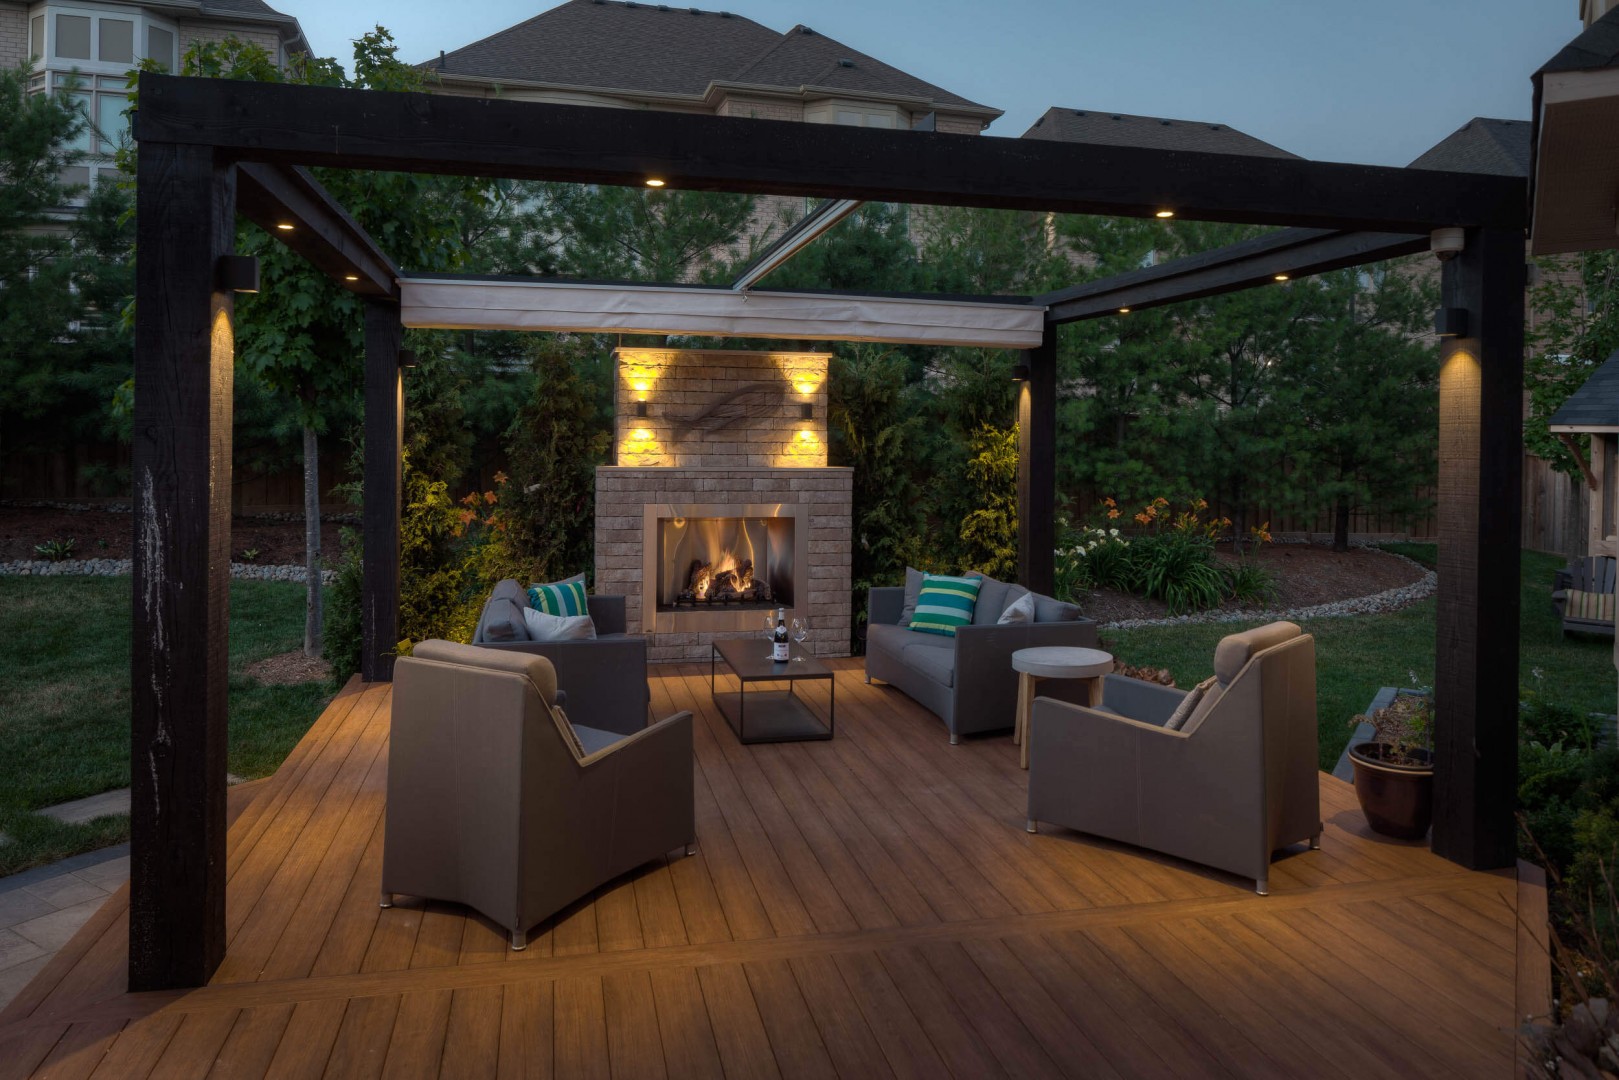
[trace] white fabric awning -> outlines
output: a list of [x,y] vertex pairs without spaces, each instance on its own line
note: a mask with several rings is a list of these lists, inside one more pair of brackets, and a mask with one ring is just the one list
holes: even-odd
[[546,282],[407,278],[400,281],[403,322],[406,327],[571,332],[609,332],[754,338],[835,340],[1024,349],[1039,346],[1043,337],[1045,308],[1040,305],[930,299],[751,292],[671,286],[599,285]]

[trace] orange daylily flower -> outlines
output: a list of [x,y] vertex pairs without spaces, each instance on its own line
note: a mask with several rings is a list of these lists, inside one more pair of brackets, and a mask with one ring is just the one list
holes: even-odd
[[1103,499],[1103,505],[1112,508],[1116,507],[1116,502],[1111,496]]
[[1117,509],[1110,509],[1107,515],[1109,519],[1116,519],[1121,516],[1121,512]]

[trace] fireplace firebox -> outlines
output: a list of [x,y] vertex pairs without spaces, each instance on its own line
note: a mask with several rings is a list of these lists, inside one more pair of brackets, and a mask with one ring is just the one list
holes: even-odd
[[762,624],[761,612],[784,608],[795,610],[805,597],[803,578],[807,564],[807,545],[798,525],[798,506],[783,504],[749,505],[686,505],[650,504],[645,507],[644,547],[645,560],[643,614],[650,614],[657,633],[715,630],[758,630]]

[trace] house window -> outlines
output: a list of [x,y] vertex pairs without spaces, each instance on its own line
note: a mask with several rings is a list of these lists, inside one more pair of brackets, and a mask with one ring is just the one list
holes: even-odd
[[173,30],[149,23],[147,28],[146,57],[162,65],[166,70],[173,71],[178,68],[174,58],[175,52],[176,36]]
[[823,101],[808,106],[805,111],[805,121],[812,123],[833,123],[846,126],[892,129],[909,126],[898,106],[841,101]]
[[99,37],[97,58],[104,62],[129,65],[134,63],[134,24],[133,20],[102,18],[99,22]]
[[30,57],[36,59],[45,56],[45,17],[41,14],[33,17],[30,22]]
[[62,14],[58,13],[55,18],[56,28],[56,45],[53,55],[59,59],[82,60],[91,60],[91,41],[92,19],[88,16]]

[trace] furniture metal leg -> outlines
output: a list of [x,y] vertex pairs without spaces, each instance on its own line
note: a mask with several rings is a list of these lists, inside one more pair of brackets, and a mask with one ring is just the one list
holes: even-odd
[[1310,840],[1309,846],[1311,850],[1321,850],[1321,834],[1317,832]]
[[1268,876],[1256,879],[1255,891],[1258,896],[1269,896],[1268,880]]
[[687,857],[693,856],[697,853],[697,849],[695,840],[685,845],[684,852]]
[[1033,834],[1037,833],[1037,824],[1035,819],[1029,818],[1026,823],[1026,832]]
[[384,891],[380,893],[379,902],[379,906],[384,909],[391,908],[394,904],[394,895],[392,892]]
[[526,948],[526,930],[513,929],[510,936],[512,951],[524,951]]

